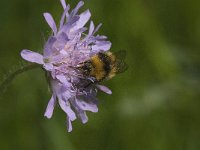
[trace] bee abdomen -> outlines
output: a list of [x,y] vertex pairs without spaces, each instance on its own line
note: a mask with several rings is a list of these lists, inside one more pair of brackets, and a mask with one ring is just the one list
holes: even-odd
[[77,67],[83,74],[84,76],[89,77],[93,77],[93,78],[95,82],[99,82],[105,79],[107,79],[107,80],[112,78],[118,73],[124,72],[127,68],[127,66],[125,62],[124,61],[125,55],[124,51],[120,51],[117,53],[112,53],[108,51],[109,52],[100,52],[94,55],[88,60],[79,64]]
[[106,53],[98,53],[98,56],[101,61],[102,61],[103,65],[103,69],[105,73],[104,79],[106,76],[107,78],[108,73],[109,74],[111,70],[111,61],[109,57],[108,57]]
[[95,77],[97,81],[101,81],[106,78],[110,71],[111,70],[110,65],[110,60],[108,56],[104,53],[99,53],[91,57],[92,69],[90,73],[91,76]]

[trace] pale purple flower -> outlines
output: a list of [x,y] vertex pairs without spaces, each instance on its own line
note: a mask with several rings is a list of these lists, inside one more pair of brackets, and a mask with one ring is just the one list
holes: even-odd
[[108,94],[111,94],[111,91],[105,86],[94,83],[90,86],[84,86],[89,83],[94,79],[84,77],[82,73],[74,69],[73,66],[77,66],[78,64],[87,60],[93,55],[101,51],[107,51],[111,48],[111,43],[106,40],[106,36],[95,35],[99,28],[100,28],[101,24],[95,28],[93,21],[90,22],[89,30],[90,31],[86,32],[87,28],[83,26],[90,20],[91,14],[89,10],[85,11],[79,15],[77,14],[80,7],[85,3],[81,0],[74,9],[69,12],[70,6],[65,4],[65,0],[61,0],[62,7],[65,8],[61,18],[59,28],[56,25],[52,16],[48,13],[44,13],[44,16],[53,33],[48,39],[44,47],[43,55],[29,50],[22,50],[21,55],[24,59],[30,62],[34,63],[41,64],[46,71],[49,77],[51,90],[52,90],[52,96],[49,102],[44,115],[48,118],[51,118],[55,106],[57,102],[66,114],[67,124],[69,133],[72,129],[71,121],[74,121],[77,117],[81,119],[82,123],[86,123],[88,120],[86,113],[86,111],[96,112],[98,111],[96,94],[97,95],[98,90],[103,91]]

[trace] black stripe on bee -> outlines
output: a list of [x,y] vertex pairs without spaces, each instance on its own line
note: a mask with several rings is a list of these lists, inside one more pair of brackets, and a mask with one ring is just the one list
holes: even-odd
[[85,75],[89,75],[91,71],[92,67],[91,62],[89,59],[88,61],[86,61],[82,64],[84,64],[82,67],[83,72]]
[[102,52],[98,53],[99,60],[100,59],[103,63],[103,67],[105,68],[103,68],[105,72],[105,77],[109,74],[111,70],[111,65],[110,67],[111,62],[110,58],[104,53],[100,53]]

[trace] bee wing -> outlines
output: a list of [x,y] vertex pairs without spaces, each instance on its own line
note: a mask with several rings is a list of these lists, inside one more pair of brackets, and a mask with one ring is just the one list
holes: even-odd
[[121,51],[114,52],[114,56],[115,55],[117,59],[124,60],[126,57],[126,51],[124,50],[119,50]]
[[128,65],[122,60],[119,61],[118,59],[116,62],[116,73],[121,73],[125,72],[128,68]]
[[126,51],[125,50],[121,50],[115,53],[114,54],[116,58],[115,65],[116,69],[116,73],[122,73],[128,69],[128,65],[126,64],[124,60],[125,60],[126,56]]

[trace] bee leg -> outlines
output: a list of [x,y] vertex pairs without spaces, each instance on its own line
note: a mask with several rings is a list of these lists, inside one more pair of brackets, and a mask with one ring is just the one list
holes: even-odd
[[95,81],[97,80],[93,77],[89,77],[88,80],[89,80],[93,83],[97,82]]
[[93,84],[94,83],[90,80],[89,79],[89,83],[87,83],[84,87],[84,88],[88,88],[89,86]]
[[97,82],[95,78],[94,77],[90,77],[87,79],[88,83],[83,87],[86,88],[93,84]]

